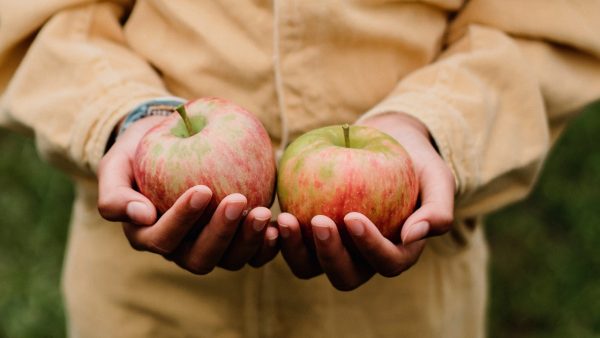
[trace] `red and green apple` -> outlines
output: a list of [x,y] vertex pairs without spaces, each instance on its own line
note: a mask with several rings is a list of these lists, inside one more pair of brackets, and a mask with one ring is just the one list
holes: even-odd
[[316,215],[324,215],[330,217],[338,226],[343,237],[347,238],[343,220],[345,215],[351,212],[360,212],[371,220],[385,237],[396,243],[400,241],[399,232],[404,221],[414,210],[419,191],[418,184],[410,157],[401,145],[390,136],[374,128],[350,125],[323,127],[309,132],[299,137],[286,149],[280,163],[277,192],[281,209],[296,216],[301,226],[305,239],[312,243],[311,219]]
[[133,165],[135,180],[140,191],[163,213],[174,204],[177,198],[193,185],[205,185],[213,191],[211,206],[215,207],[227,194],[240,193],[247,197],[249,209],[259,206],[270,206],[274,196],[276,173],[275,161],[269,136],[260,121],[252,114],[239,106],[221,98],[203,98],[188,102],[177,108],[179,114],[173,114],[147,132],[138,145]]

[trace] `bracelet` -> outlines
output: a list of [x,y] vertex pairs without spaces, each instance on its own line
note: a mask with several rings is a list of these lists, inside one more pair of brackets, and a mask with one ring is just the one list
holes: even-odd
[[125,118],[118,128],[117,137],[123,133],[133,123],[143,118],[150,116],[167,116],[174,112],[174,108],[186,102],[184,99],[176,97],[166,97],[164,98],[159,98],[146,101],[134,108]]

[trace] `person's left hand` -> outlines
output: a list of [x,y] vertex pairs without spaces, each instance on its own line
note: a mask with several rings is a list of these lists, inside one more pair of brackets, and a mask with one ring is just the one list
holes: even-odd
[[410,116],[399,113],[391,113],[364,120],[361,124],[377,128],[393,137],[402,144],[411,157],[420,186],[420,205],[401,227],[401,243],[395,244],[381,235],[376,226],[363,214],[352,212],[345,216],[344,223],[360,255],[351,255],[342,242],[338,229],[334,221],[323,215],[315,215],[311,221],[315,251],[309,249],[304,243],[299,223],[294,215],[287,213],[280,214],[277,220],[282,244],[281,250],[284,258],[294,274],[299,278],[306,279],[325,273],[334,287],[340,290],[353,290],[367,281],[376,273],[389,277],[397,276],[417,262],[425,246],[424,238],[445,233],[450,230],[453,220],[453,214],[455,187],[454,178],[449,168],[439,155],[431,141],[429,133],[423,124]]

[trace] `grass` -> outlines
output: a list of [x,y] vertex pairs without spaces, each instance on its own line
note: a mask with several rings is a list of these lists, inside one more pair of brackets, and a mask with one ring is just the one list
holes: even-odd
[[487,232],[492,254],[491,274],[492,278],[490,318],[490,337],[535,338],[540,337],[600,337],[600,205],[600,151],[598,139],[600,132],[600,102],[588,109],[572,123],[552,151],[545,166],[537,187],[527,200],[507,208],[488,218]]
[[[600,239],[600,153],[597,136],[600,132],[600,104],[586,110],[570,127],[552,151],[536,189],[527,200],[507,208],[488,217],[487,231],[492,253],[490,270],[491,276],[489,323],[489,337],[533,338],[600,337]],[[66,176],[38,159],[32,141],[21,136],[2,131],[0,137],[0,209],[4,213],[0,219],[0,337],[65,337],[64,316],[59,289],[61,266],[73,193],[73,187]]]
[[14,134],[8,134],[3,129],[0,135],[0,209],[4,214],[0,218],[0,337],[65,337],[64,316],[59,289],[61,267],[73,194],[73,187],[65,175],[51,168],[39,159],[31,141]]

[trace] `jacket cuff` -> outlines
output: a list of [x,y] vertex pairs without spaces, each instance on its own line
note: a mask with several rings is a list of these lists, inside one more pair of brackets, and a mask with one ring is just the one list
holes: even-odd
[[455,179],[456,194],[461,195],[468,191],[468,187],[473,185],[474,174],[473,147],[466,140],[468,129],[459,112],[441,99],[430,93],[412,91],[390,96],[361,116],[357,122],[379,115],[389,113],[404,113],[422,122],[427,128],[435,142],[441,156],[449,166]]
[[124,84],[112,88],[83,104],[83,109],[76,120],[70,144],[69,155],[76,163],[80,163],[86,170],[95,174],[99,163],[104,154],[106,145],[117,123],[140,103],[158,97],[170,96],[166,89],[137,84]]

